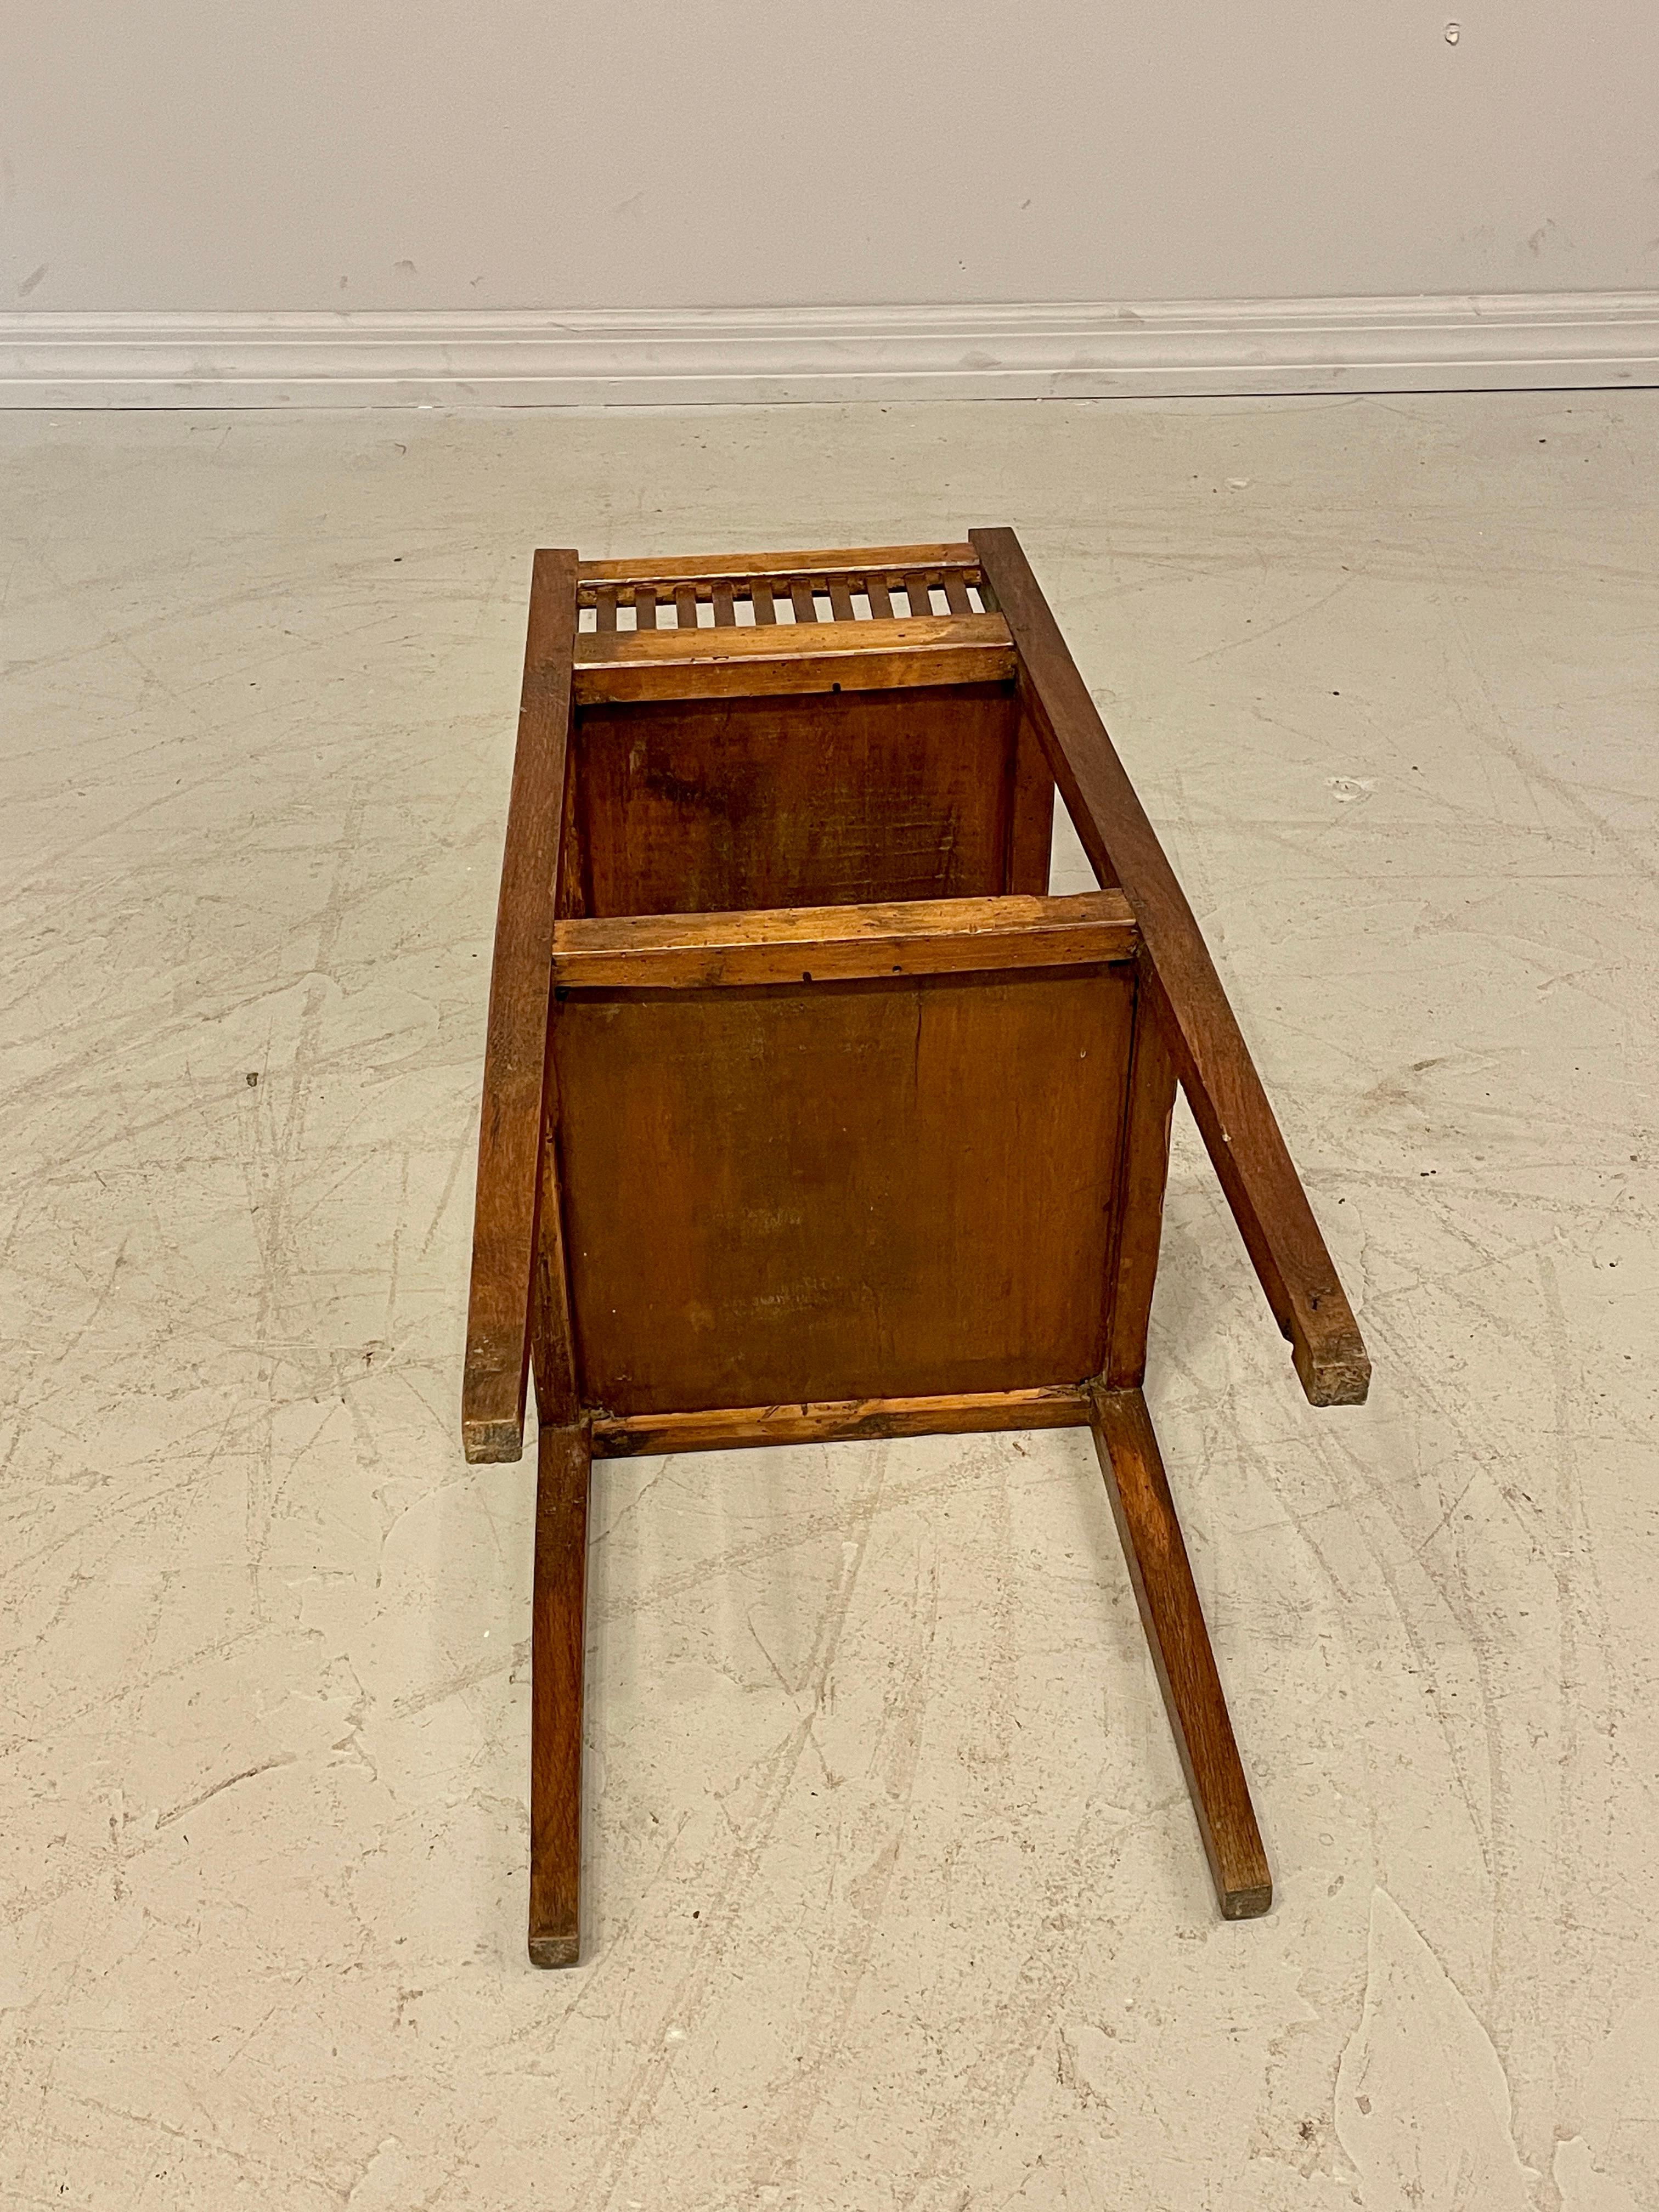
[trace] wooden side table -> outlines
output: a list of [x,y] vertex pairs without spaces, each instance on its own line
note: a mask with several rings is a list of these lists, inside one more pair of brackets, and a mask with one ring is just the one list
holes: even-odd
[[[1142,1386],[1176,1086],[1182,1084],[1307,1395],[1316,1406],[1362,1401],[1370,1364],[1352,1315],[1197,925],[1012,531],[983,528],[961,544],[584,564],[569,550],[537,553],[489,1001],[463,1419],[469,1460],[518,1459],[532,1370],[540,1431],[534,1589],[530,1957],[544,1966],[578,1959],[585,1565],[591,1458],[838,1438],[1090,1425],[1224,1915],[1265,1912],[1272,1882]],[[1102,887],[1079,897],[1047,894],[1056,785]]]

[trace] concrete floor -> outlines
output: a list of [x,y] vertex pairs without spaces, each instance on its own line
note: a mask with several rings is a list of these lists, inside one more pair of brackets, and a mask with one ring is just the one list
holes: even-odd
[[[1655,1389],[1659,393],[568,416],[2,416],[0,1281],[4,1355],[0,2203],[68,2208],[1025,2208],[1025,2212],[1645,2211],[1659,2203]],[[574,542],[589,554],[951,537],[981,520],[1018,526],[1207,932],[1366,1332],[1377,1370],[1369,1407],[1316,1415],[1304,1402],[1182,1109],[1148,1382],[1279,1887],[1267,1921],[1220,1923],[1086,1435],[945,1440],[608,1465],[595,1480],[586,1965],[550,1976],[524,1960],[531,1467],[468,1470],[455,1440],[479,1063],[531,546]]]

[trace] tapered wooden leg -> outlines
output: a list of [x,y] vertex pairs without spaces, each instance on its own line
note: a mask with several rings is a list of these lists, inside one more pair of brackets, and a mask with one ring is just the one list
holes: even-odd
[[1272,1904],[1272,1881],[1176,1514],[1144,1396],[1139,1388],[1091,1389],[1093,1431],[1104,1480],[1224,1917],[1233,1920],[1264,1914]]
[[533,1595],[529,1956],[543,1968],[575,1965],[579,1955],[581,1782],[586,1537],[591,1455],[590,1429],[584,1424],[540,1431]]

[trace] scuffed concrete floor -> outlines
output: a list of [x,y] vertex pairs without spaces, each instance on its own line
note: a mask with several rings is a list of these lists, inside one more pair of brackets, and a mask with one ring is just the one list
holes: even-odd
[[[568,416],[3,416],[0,1311],[4,1316],[1,2202],[68,2208],[787,2208],[1224,2212],[1644,2212],[1659,2202],[1654,1310],[1659,393]],[[1148,1382],[1279,1887],[1265,1923],[1219,1923],[1087,1437],[965,1439],[607,1466],[595,1479],[586,1965],[549,1976],[524,1960],[531,1468],[467,1469],[455,1442],[478,1073],[531,547],[609,553],[953,536],[977,520],[1018,526],[1206,928],[1367,1333],[1377,1375],[1366,1409],[1306,1407],[1182,1110]]]

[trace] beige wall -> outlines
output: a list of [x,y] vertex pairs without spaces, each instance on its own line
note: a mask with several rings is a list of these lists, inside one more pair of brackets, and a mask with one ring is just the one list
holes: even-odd
[[1444,36],[1449,6],[1414,0],[1165,0],[1165,5],[845,0],[836,7],[560,7],[542,0],[14,0],[0,89],[0,308],[71,310],[434,309],[1186,299],[1648,288],[1659,284],[1659,12],[1650,0],[1472,0],[1455,46]]

